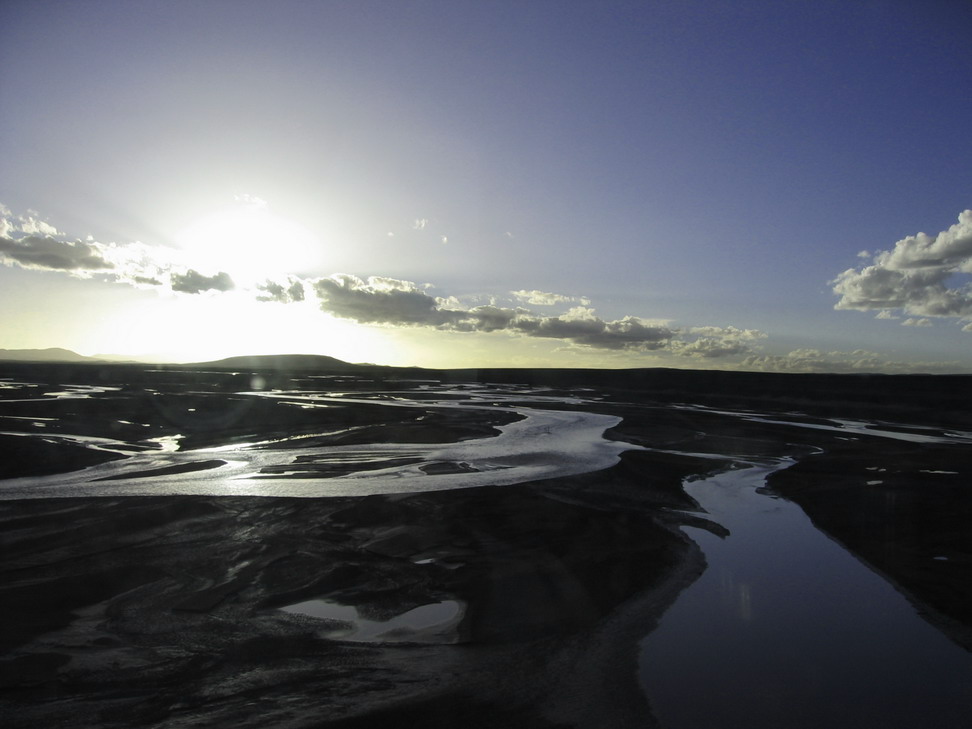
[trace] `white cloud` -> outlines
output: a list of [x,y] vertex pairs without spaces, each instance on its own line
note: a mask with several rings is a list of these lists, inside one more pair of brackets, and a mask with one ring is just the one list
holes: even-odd
[[920,327],[929,327],[933,326],[931,320],[927,318],[908,318],[901,322],[901,326]]
[[958,223],[935,236],[921,233],[899,240],[890,251],[878,251],[871,255],[871,263],[859,269],[846,269],[832,283],[834,293],[840,296],[835,309],[898,311],[917,317],[967,317],[972,315],[972,284],[964,283],[964,274],[972,273],[972,210],[965,210],[958,216]]
[[53,237],[62,235],[54,226],[40,219],[36,211],[28,210],[26,214],[16,216],[4,205],[0,202],[0,237],[18,238],[26,236],[46,236]]
[[896,320],[901,317],[896,316],[888,309],[882,309],[875,317],[876,319],[885,320]]
[[578,303],[584,306],[589,306],[591,302],[587,297],[579,296],[571,296],[537,290],[518,290],[509,292],[517,300],[536,306],[551,306],[563,303]]
[[413,229],[418,230],[422,230],[426,228],[429,224],[430,220],[426,218],[419,218],[415,219],[412,225]]
[[21,232],[31,235],[56,236],[60,234],[58,230],[53,226],[43,221],[36,218],[29,214],[29,215],[21,218],[19,222]]

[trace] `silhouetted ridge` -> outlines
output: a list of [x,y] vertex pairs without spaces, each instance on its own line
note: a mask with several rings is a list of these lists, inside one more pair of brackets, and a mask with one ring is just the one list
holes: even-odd
[[358,369],[360,365],[353,364],[325,355],[299,354],[285,354],[280,355],[252,355],[236,356],[208,362],[194,363],[193,366],[203,366],[224,369],[237,369],[276,370],[285,372],[304,371],[349,371]]

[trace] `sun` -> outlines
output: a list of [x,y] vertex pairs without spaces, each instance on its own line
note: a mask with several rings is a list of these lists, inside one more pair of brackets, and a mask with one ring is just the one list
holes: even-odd
[[320,246],[318,238],[308,229],[295,221],[272,212],[263,201],[248,200],[214,211],[189,223],[174,236],[174,242],[186,255],[188,265],[205,272],[227,271],[237,284],[256,283],[275,276],[305,272],[319,264]]

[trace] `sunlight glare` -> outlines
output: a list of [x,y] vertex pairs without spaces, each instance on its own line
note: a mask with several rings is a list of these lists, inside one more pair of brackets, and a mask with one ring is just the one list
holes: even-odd
[[249,284],[262,281],[273,275],[299,273],[315,266],[319,259],[319,242],[317,236],[301,224],[273,212],[265,205],[240,204],[210,213],[195,220],[179,231],[174,238],[176,245],[188,255],[188,264],[205,272],[227,271],[238,284]]

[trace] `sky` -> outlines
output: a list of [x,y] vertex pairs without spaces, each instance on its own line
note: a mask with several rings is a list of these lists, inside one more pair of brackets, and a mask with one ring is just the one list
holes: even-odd
[[0,20],[0,349],[63,347],[85,354],[193,362],[240,354],[319,353],[354,362],[428,366],[678,367],[784,371],[972,372],[972,4],[964,0],[694,0],[666,1],[252,0],[3,0]]

